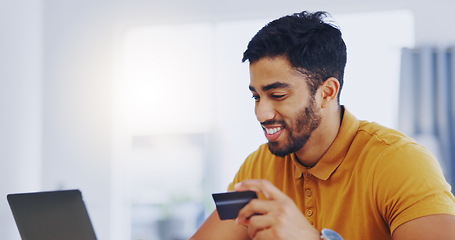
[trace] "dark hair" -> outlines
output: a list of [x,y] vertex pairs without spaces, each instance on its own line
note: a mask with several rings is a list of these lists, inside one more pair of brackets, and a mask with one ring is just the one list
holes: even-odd
[[253,37],[249,43],[246,51],[244,52],[242,62],[248,61],[252,63],[265,57],[273,58],[282,56],[286,57],[294,68],[308,77],[310,90],[314,96],[318,88],[324,81],[330,77],[334,77],[338,79],[340,83],[340,92],[343,85],[343,80],[344,70],[346,63],[346,46],[341,36],[341,32],[337,26],[332,23],[323,20],[331,15],[322,11],[311,13],[305,11],[303,12],[285,16],[271,22],[265,26]]

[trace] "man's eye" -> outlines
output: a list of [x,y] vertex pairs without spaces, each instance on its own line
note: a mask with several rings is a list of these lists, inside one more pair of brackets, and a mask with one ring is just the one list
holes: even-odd
[[270,96],[273,97],[271,98],[278,100],[284,99],[286,95],[284,94],[274,94]]
[[261,98],[257,95],[253,95],[252,97],[257,103],[259,100]]

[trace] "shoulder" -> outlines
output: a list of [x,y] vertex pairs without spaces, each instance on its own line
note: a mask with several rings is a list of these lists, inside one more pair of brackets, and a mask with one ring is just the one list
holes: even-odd
[[373,122],[361,121],[357,135],[353,143],[360,146],[362,152],[367,157],[366,161],[370,161],[375,169],[376,175],[391,178],[398,179],[402,176],[413,178],[420,178],[424,176],[431,178],[443,178],[442,170],[435,156],[426,148],[411,138],[396,130],[385,127]]
[[399,168],[411,169],[414,174],[421,171],[426,171],[430,170],[431,174],[435,174],[435,170],[439,175],[441,170],[437,160],[433,154],[426,148],[422,145],[418,143],[413,139],[396,130],[385,127],[373,122],[372,123],[363,121],[359,129],[359,135],[366,135],[367,142],[366,146],[370,146],[373,149],[377,148],[377,159],[378,169],[385,169],[389,170]]
[[357,133],[357,137],[361,137],[369,141],[376,141],[377,144],[382,144],[385,146],[390,146],[400,144],[405,144],[410,143],[414,144],[417,143],[413,139],[408,137],[404,134],[399,131],[383,126],[375,122],[361,121],[360,122],[359,128]]
[[382,126],[379,124],[372,122],[361,121],[359,128],[351,146],[356,151],[360,152],[364,156],[366,156],[366,160],[371,162],[373,164],[378,164],[381,168],[390,167],[412,167],[417,164],[430,165],[432,168],[439,169],[440,167],[434,155],[426,148],[411,138],[396,130]]

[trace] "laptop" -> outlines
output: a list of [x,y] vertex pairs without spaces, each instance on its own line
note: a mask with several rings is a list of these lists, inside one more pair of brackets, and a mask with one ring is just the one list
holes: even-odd
[[96,240],[96,236],[83,200],[80,190],[63,190],[61,191],[55,191],[11,194],[7,195],[8,201],[21,237],[24,240]]

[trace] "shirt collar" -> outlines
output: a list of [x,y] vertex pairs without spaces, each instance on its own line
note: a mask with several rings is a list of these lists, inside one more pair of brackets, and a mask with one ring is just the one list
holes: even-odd
[[307,172],[322,180],[327,180],[333,173],[338,167],[341,163],[346,155],[352,141],[355,136],[360,125],[360,121],[353,115],[342,105],[344,112],[341,125],[338,133],[336,138],[327,151],[313,168],[308,168],[300,164],[296,158],[295,153],[290,155],[293,163],[294,163],[294,174],[295,178],[300,178],[304,173],[306,174]]

